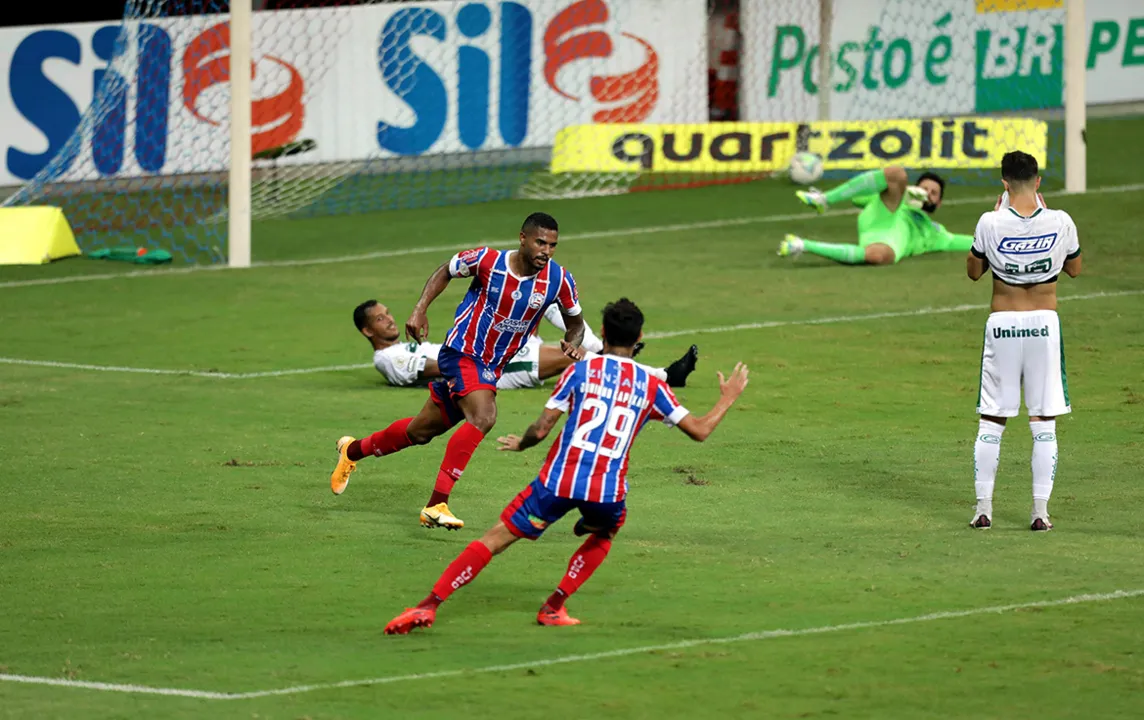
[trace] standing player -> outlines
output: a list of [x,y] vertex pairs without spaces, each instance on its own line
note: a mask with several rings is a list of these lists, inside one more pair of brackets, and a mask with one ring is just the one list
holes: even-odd
[[920,175],[916,185],[909,185],[906,169],[894,166],[884,169],[867,171],[826,192],[812,189],[795,193],[802,202],[822,213],[831,205],[848,200],[863,208],[858,217],[858,244],[819,242],[788,234],[779,246],[778,255],[785,257],[796,257],[806,251],[848,265],[893,265],[905,258],[933,252],[954,251],[966,252],[972,244],[972,236],[951,233],[930,218],[942,204],[945,182],[937,173],[927,172]]
[[998,200],[995,210],[982,214],[967,262],[967,275],[976,282],[989,269],[993,274],[991,312],[985,328],[977,412],[981,417],[974,452],[977,505],[970,525],[984,529],[992,525],[992,499],[1001,441],[1007,419],[1019,413],[1022,387],[1034,444],[1031,460],[1033,507],[1030,526],[1034,532],[1052,529],[1047,508],[1056,472],[1058,446],[1055,431],[1055,417],[1070,412],[1061,327],[1057,312],[1057,278],[1062,271],[1074,278],[1080,273],[1082,262],[1076,227],[1067,212],[1045,208],[1037,193],[1040,183],[1036,159],[1022,151],[1004,154],[1000,168],[1007,195]]
[[[356,327],[373,349],[373,364],[391,386],[408,387],[427,383],[440,377],[438,358],[442,345],[434,343],[401,342],[400,330],[389,309],[375,300],[368,300],[355,307],[353,315]],[[535,333],[507,364],[497,383],[498,390],[533,388],[542,386],[546,379],[560,375],[574,360],[557,347],[544,344]],[[645,367],[649,372],[673,387],[685,387],[688,375],[694,371],[698,358],[698,347],[693,344],[683,356],[664,368]],[[587,360],[602,350],[602,343],[586,324],[582,346]],[[566,328],[558,305],[553,305],[546,310],[544,317],[549,323],[566,333]]]
[[499,522],[462,552],[442,574],[427,597],[415,607],[406,609],[385,627],[386,634],[405,634],[417,627],[431,627],[438,607],[456,590],[472,581],[491,560],[519,539],[537,540],[549,526],[574,509],[581,513],[573,533],[589,537],[572,556],[566,574],[536,615],[540,625],[577,625],[580,621],[569,616],[564,601],[587,581],[608,555],[613,538],[625,522],[628,454],[637,434],[650,419],[677,426],[693,439],[703,441],[713,432],[748,383],[748,369],[739,363],[727,381],[719,372],[721,397],[712,410],[697,419],[678,403],[671,390],[630,358],[642,334],[643,316],[637,306],[626,297],[605,307],[603,327],[604,355],[574,364],[565,371],[537,421],[520,437],[512,435],[498,439],[501,450],[520,451],[541,443],[566,411],[571,418],[550,450],[537,478],[504,509]]
[[429,334],[426,310],[453,278],[472,278],[467,294],[457,308],[454,325],[438,355],[437,364],[442,379],[429,384],[430,398],[417,416],[403,419],[359,440],[347,435],[336,442],[339,458],[330,480],[332,492],[342,494],[358,461],[369,455],[385,456],[414,445],[425,444],[461,422],[450,439],[430,498],[419,514],[422,526],[458,529],[465,525],[447,507],[449,496],[479,444],[496,423],[496,385],[506,365],[530,337],[549,305],[559,305],[568,327],[560,348],[572,358],[580,360],[584,326],[573,276],[551,259],[558,241],[557,221],[545,213],[533,213],[523,222],[518,250],[504,251],[483,247],[461,252],[432,273],[405,327],[409,338],[422,343]]

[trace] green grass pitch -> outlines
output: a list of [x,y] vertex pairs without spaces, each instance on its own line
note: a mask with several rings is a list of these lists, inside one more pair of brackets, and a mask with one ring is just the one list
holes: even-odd
[[[989,281],[968,282],[961,254],[924,256],[890,268],[846,268],[807,256],[790,263],[773,254],[784,231],[832,241],[852,241],[854,216],[804,214],[781,181],[545,203],[509,201],[454,208],[268,222],[255,227],[256,261],[267,262],[372,253],[372,259],[43,284],[28,281],[134,270],[75,259],[40,268],[0,268],[0,357],[67,364],[176,371],[168,375],[0,362],[0,718],[756,717],[765,718],[1144,717],[1144,596],[1107,596],[1144,589],[1141,471],[1144,441],[1144,189],[1047,198],[1076,219],[1085,253],[1085,274],[1059,284],[1073,412],[1061,420],[1052,534],[1028,532],[1030,436],[1023,416],[1005,432],[992,531],[969,530],[978,363]],[[608,560],[568,605],[585,623],[577,628],[537,628],[533,616],[578,544],[565,520],[537,543],[519,543],[443,606],[435,628],[406,637],[384,637],[383,624],[426,593],[444,567],[536,473],[544,449],[509,456],[483,444],[455,491],[452,507],[469,525],[462,533],[426,532],[417,523],[445,443],[363,462],[343,497],[327,489],[336,437],[373,431],[420,408],[425,391],[387,388],[371,368],[243,378],[205,377],[177,371],[255,373],[369,363],[369,348],[352,327],[350,310],[374,296],[404,318],[432,269],[460,246],[512,241],[523,215],[539,208],[555,214],[565,235],[556,257],[576,274],[587,317],[596,323],[604,303],[625,294],[644,307],[650,338],[641,360],[665,364],[696,342],[701,364],[680,399],[703,412],[717,397],[716,373],[744,360],[753,372],[748,391],[706,445],[661,427],[648,427],[632,451],[629,518]],[[1089,128],[1091,188],[1144,182],[1139,121],[1104,121]],[[496,434],[521,431],[540,412],[547,390],[502,392]],[[286,693],[221,699],[15,682],[15,676],[238,694],[287,689]],[[982,188],[951,187],[939,220],[966,233],[989,203]],[[463,288],[455,283],[430,312],[432,337],[442,338]],[[795,634],[689,644],[780,628]],[[968,614],[888,625],[948,610]],[[1088,602],[1030,606],[1095,593]]]

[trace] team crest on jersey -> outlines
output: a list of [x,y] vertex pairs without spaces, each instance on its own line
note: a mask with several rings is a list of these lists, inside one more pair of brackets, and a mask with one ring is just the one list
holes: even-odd
[[521,292],[518,290],[514,290],[511,294],[511,298],[514,300],[519,300],[522,296]]
[[492,370],[486,368],[481,371],[482,378],[487,382],[495,382],[496,378]]
[[531,295],[528,305],[533,309],[539,309],[544,303],[546,296],[544,293],[536,292]]
[[1043,235],[1030,237],[1004,237],[998,245],[998,251],[1003,254],[1012,255],[1038,254],[1047,252],[1053,248],[1057,239],[1057,233]]

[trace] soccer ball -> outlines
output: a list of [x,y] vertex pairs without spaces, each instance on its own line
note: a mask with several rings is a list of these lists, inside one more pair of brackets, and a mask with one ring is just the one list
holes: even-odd
[[792,159],[789,168],[790,179],[795,183],[803,185],[809,185],[822,177],[824,171],[822,157],[812,152],[803,151],[795,154]]

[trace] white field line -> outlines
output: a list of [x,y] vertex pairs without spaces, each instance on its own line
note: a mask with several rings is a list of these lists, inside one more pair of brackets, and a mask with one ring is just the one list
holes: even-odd
[[217,700],[239,700],[288,695],[343,688],[391,684],[411,681],[450,678],[468,675],[498,673],[660,652],[680,650],[709,645],[719,645],[887,627],[1002,613],[1035,608],[1046,608],[1116,600],[1144,596],[1144,589],[1080,595],[1065,598],[951,611],[944,611],[903,618],[858,622],[799,629],[778,629],[746,633],[730,637],[694,639],[664,644],[624,648],[602,652],[564,656],[517,663],[370,678],[318,684],[300,685],[270,690],[231,693],[186,689],[178,689],[72,680],[61,678],[0,674],[0,682],[35,684],[113,692],[173,696]]
[[[0,364],[6,364],[66,369],[158,375],[172,375],[237,380],[287,376],[373,368],[369,363],[339,365],[257,372],[239,373],[110,366],[42,360],[0,357]],[[673,331],[646,333],[645,338],[659,339],[702,334],[731,332],[792,326],[805,326],[844,323],[883,319],[926,316],[989,309],[989,304],[964,304],[952,306],[923,308],[911,310],[793,320],[780,320]],[[1059,301],[1076,301],[1115,297],[1144,295],[1144,290],[1127,290],[1082,294],[1059,297]]]
[[[807,220],[816,217],[811,211],[794,214],[752,216],[688,223],[628,228],[581,233],[562,234],[560,240],[582,240],[689,231],[746,225]],[[459,244],[427,246],[327,257],[252,263],[251,268],[263,268],[309,266],[370,260],[420,254],[455,252],[484,244],[493,247],[509,247],[516,244],[515,240],[496,239],[492,240],[477,240]],[[94,281],[230,270],[229,266],[216,264],[175,268],[160,268],[144,270],[0,282],[0,289]],[[1086,194],[1102,194],[1144,191],[1144,183],[1090,189]],[[946,201],[945,205],[975,204],[995,201],[997,195],[957,198]],[[827,211],[823,216],[841,216],[858,214],[858,209]],[[1044,193],[1047,198],[1071,194],[1061,190]]]
[[246,379],[284,376],[361,369],[374,367],[370,364],[339,365],[248,373],[237,373],[202,371],[94,365],[88,364],[0,357],[0,364],[20,365],[66,369],[160,375],[188,376],[221,379]]
[[[700,334],[719,333],[790,326],[801,326],[831,324],[881,319],[937,315],[974,310],[987,310],[990,306],[986,304],[964,304],[952,306],[923,308],[914,310],[885,312],[860,315],[840,316],[798,320],[781,320],[684,330],[646,333],[645,338],[659,339]],[[1143,295],[1144,290],[1128,290],[1120,291],[1100,292],[1057,297],[1059,302],[1086,300],[1114,297]]]

